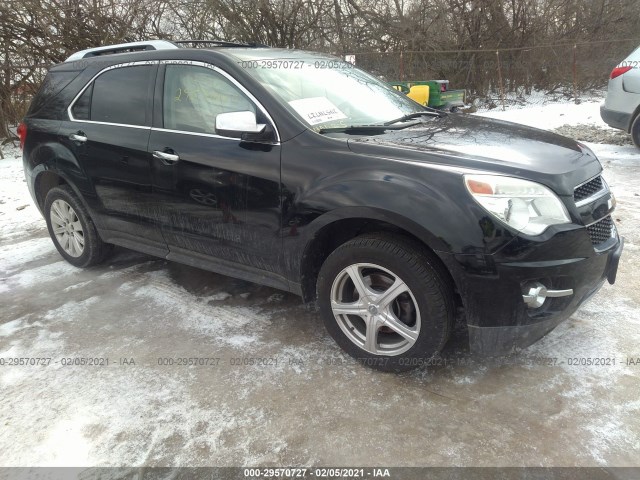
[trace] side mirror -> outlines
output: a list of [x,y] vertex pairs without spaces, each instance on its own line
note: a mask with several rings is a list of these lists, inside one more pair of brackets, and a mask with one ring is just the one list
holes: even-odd
[[248,111],[240,111],[238,112],[231,112],[218,114],[216,118],[216,131],[221,134],[240,138],[243,133],[257,134],[262,132],[266,129],[266,124],[257,124],[257,121],[255,113]]

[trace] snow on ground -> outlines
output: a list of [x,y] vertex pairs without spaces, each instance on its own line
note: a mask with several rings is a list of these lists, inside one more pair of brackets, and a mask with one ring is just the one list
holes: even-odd
[[[45,224],[28,195],[18,149],[4,148],[6,159],[0,161],[0,359],[25,357],[52,358],[50,366],[0,366],[3,401],[0,410],[0,465],[148,466],[263,465],[359,465],[596,466],[633,466],[640,457],[639,365],[628,364],[627,359],[640,357],[640,250],[640,189],[637,185],[640,156],[632,146],[589,144],[604,164],[605,175],[617,197],[616,224],[627,242],[616,286],[607,286],[575,315],[540,342],[506,362],[470,357],[462,327],[443,354],[443,365],[402,375],[384,375],[353,363],[326,335],[317,315],[304,309],[295,296],[117,248],[109,263],[83,271],[64,263],[48,238]],[[596,101],[579,105],[558,103],[484,114],[549,129],[576,122],[601,128]],[[159,365],[158,358],[196,357],[218,359],[220,364],[204,366]],[[64,366],[63,359],[109,357],[108,367]],[[614,366],[569,365],[571,358],[615,358]],[[276,359],[269,365],[231,365],[241,358]]]
[[511,121],[537,128],[552,130],[567,124],[575,125],[580,124],[594,125],[603,128],[611,128],[602,121],[599,112],[600,99],[585,101],[577,105],[570,102],[566,102],[550,103],[543,105],[524,106],[516,108],[510,108],[504,111],[499,107],[492,110],[479,113],[482,116],[504,120]]
[[600,117],[599,108],[604,98],[596,95],[577,104],[572,101],[543,101],[537,98],[538,102],[533,105],[511,107],[503,111],[500,107],[477,114],[482,116],[515,122],[537,128],[548,130],[583,141],[602,144],[627,145],[632,145],[631,137],[626,133],[608,126]]
[[27,191],[27,187],[21,159],[21,151],[16,147],[10,144],[2,147],[5,159],[0,161],[0,208],[0,239],[23,238],[26,231],[28,234],[41,231],[41,223],[42,217]]

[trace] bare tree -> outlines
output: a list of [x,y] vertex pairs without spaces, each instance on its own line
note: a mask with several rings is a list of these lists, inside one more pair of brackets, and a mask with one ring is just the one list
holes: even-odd
[[[153,38],[223,40],[259,43],[277,47],[312,49],[336,54],[357,53],[359,64],[389,79],[404,75],[419,78],[445,78],[479,96],[496,88],[496,68],[500,66],[507,90],[541,88],[554,89],[571,82],[573,57],[579,63],[580,87],[603,84],[608,69],[639,43],[637,26],[640,21],[640,0],[419,0],[6,0],[0,4],[0,137],[10,136],[9,125],[15,125],[22,117],[28,100],[43,79],[47,66],[61,62],[75,51],[106,44]],[[627,42],[611,42],[612,38],[629,38]],[[608,42],[604,48],[589,42]]]

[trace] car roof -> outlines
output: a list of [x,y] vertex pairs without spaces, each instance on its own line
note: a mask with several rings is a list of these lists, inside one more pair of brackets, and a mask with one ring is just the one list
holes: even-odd
[[263,59],[267,60],[286,59],[297,60],[297,59],[320,58],[330,58],[336,60],[339,58],[329,54],[325,53],[294,49],[276,48],[231,48],[223,47],[214,50],[222,51],[226,54],[242,60],[259,60]]
[[198,48],[181,48],[161,50],[149,50],[102,55],[70,60],[52,67],[57,70],[83,70],[88,67],[99,65],[103,67],[130,62],[162,60],[211,60],[212,55],[217,57],[222,56],[234,61],[279,60],[328,59],[339,62],[340,59],[330,54],[293,49],[264,47],[224,47]]

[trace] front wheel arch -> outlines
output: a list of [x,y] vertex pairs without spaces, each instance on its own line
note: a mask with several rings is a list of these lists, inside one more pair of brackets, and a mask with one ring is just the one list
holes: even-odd
[[[407,240],[433,260],[447,277],[449,281],[457,291],[453,277],[436,252],[437,250],[434,246],[423,239],[433,237],[427,230],[420,231],[416,228],[409,229],[394,223],[370,216],[368,217],[350,217],[335,219],[318,228],[305,245],[300,264],[300,286],[304,303],[313,303],[316,298],[316,281],[323,263],[332,252],[346,242],[364,234],[378,233],[398,236]],[[410,221],[404,222],[405,227]],[[437,245],[443,246],[438,240]]]

